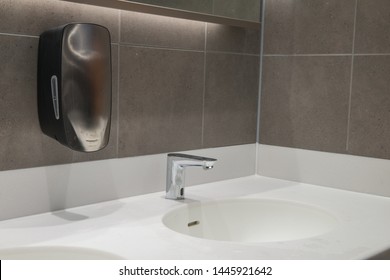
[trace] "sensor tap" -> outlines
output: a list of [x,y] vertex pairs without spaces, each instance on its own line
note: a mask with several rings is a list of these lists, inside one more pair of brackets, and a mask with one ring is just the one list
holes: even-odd
[[201,167],[205,170],[212,169],[216,160],[217,159],[184,154],[174,153],[170,153],[167,157],[167,166],[166,189],[166,199],[184,199],[185,168],[192,166],[197,167]]

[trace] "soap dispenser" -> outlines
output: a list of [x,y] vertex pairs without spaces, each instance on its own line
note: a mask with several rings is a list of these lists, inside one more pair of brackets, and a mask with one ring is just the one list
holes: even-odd
[[112,94],[111,89],[111,44],[109,31],[103,26],[87,23],[75,23],[65,25],[45,32],[40,35],[38,57],[38,110],[40,125],[43,133],[55,139],[64,145],[74,150],[84,152],[91,152],[103,149],[108,143],[110,130]]

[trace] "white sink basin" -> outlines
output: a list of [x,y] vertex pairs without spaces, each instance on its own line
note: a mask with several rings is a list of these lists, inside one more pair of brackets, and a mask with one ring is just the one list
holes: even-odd
[[116,255],[106,252],[98,250],[82,248],[75,247],[47,246],[42,246],[40,247],[21,247],[17,248],[5,249],[0,250],[0,259],[5,260],[113,260],[124,259]]
[[267,242],[289,241],[308,238],[324,234],[332,230],[337,224],[337,219],[327,212],[314,206],[278,200],[256,199],[233,199],[231,200],[224,200],[202,203],[190,203],[168,212],[163,218],[163,224],[169,228],[177,232],[195,237],[214,240],[238,242],[248,242],[252,243]]

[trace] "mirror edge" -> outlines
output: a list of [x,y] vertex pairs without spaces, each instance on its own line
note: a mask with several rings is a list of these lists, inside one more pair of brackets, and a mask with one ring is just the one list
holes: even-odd
[[76,3],[117,9],[151,14],[185,19],[220,24],[226,25],[246,28],[253,29],[260,29],[260,22],[248,21],[230,18],[219,16],[187,11],[170,8],[161,7],[152,5],[138,3],[134,2],[130,2],[122,0],[62,0],[60,1],[72,2]]

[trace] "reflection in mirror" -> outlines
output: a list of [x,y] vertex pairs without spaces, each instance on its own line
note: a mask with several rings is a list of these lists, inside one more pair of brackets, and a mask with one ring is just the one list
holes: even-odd
[[219,16],[237,19],[249,21],[259,22],[260,18],[260,0],[130,0],[126,1],[132,2],[136,2],[145,4],[182,10],[205,14],[209,14]]
[[260,27],[260,18],[261,0],[61,0],[65,1],[92,5],[130,11],[185,19],[241,27],[258,30]]

